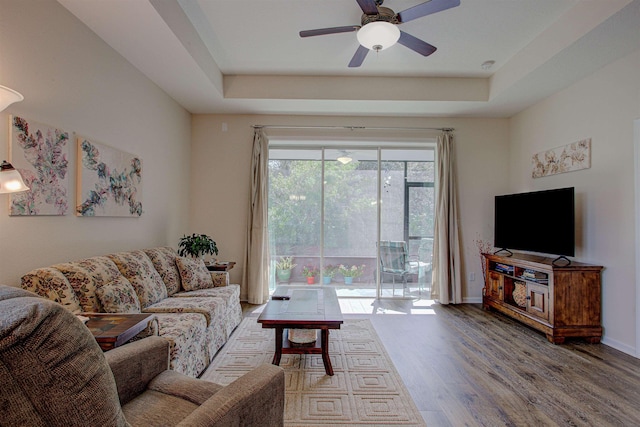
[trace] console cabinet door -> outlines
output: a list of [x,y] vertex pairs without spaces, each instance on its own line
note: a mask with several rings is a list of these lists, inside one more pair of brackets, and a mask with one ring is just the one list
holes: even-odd
[[549,293],[548,286],[527,282],[527,312],[537,317],[545,320],[549,320]]
[[502,274],[497,273],[493,271],[489,272],[487,288],[488,286],[488,296],[493,299],[503,301],[503,290],[504,278]]

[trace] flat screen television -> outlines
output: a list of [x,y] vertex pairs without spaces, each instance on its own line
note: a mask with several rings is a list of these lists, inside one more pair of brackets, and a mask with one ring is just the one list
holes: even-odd
[[575,248],[575,220],[574,187],[514,194],[495,196],[495,233],[494,246],[499,249],[528,251],[561,256],[574,256]]

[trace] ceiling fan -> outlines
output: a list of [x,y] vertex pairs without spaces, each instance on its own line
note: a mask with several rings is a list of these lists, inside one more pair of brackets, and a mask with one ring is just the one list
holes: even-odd
[[361,19],[361,25],[355,25],[300,31],[300,37],[306,37],[357,31],[357,37],[360,44],[348,67],[360,67],[370,49],[378,52],[391,46],[397,42],[412,50],[424,56],[428,56],[435,52],[437,48],[409,34],[398,29],[397,25],[461,5],[459,0],[431,0],[407,9],[396,14],[392,9],[381,6],[384,0],[356,0],[363,12]]

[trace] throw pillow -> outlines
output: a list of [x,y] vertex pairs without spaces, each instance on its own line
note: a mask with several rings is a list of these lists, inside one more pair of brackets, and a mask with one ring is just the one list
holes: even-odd
[[177,257],[176,262],[181,278],[183,287],[185,291],[189,291],[212,288],[214,286],[211,275],[201,258]]
[[108,313],[141,313],[140,303],[133,287],[127,279],[121,276],[106,284],[99,286],[96,290],[96,294],[103,307],[104,311]]

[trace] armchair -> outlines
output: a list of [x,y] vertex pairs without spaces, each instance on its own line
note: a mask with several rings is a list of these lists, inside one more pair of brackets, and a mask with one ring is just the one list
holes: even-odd
[[149,337],[103,353],[87,328],[71,313],[60,305],[24,290],[0,285],[0,381],[3,385],[0,395],[0,407],[4,408],[0,425],[85,426],[91,425],[112,426],[220,426],[283,425],[284,399],[284,374],[282,369],[273,365],[262,365],[227,386],[192,378],[169,370],[169,342],[162,337]]

